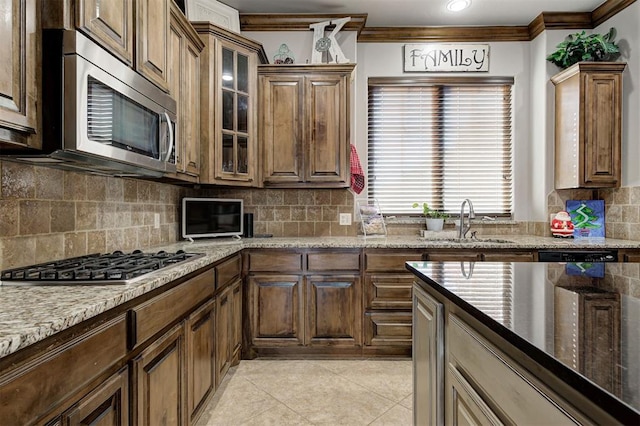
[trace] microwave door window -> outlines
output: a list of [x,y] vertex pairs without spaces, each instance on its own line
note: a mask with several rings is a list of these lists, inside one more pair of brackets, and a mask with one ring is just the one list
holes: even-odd
[[90,139],[98,142],[111,145],[124,150],[141,154],[156,159],[160,158],[160,132],[159,115],[100,82],[90,76],[88,91],[88,134]]

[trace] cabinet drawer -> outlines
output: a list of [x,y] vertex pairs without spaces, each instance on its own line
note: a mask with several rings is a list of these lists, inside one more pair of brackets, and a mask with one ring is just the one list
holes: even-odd
[[214,270],[210,269],[191,279],[134,308],[130,311],[130,330],[129,343],[130,349],[137,346],[173,322],[186,314],[199,303],[209,297],[213,297],[214,289]]
[[307,254],[307,266],[309,271],[350,270],[360,270],[360,257],[359,253],[332,252],[333,253],[311,253]]
[[248,261],[248,267],[251,272],[256,271],[287,272],[297,272],[302,270],[302,254],[291,252],[269,252],[267,253],[258,252],[254,253],[249,253],[247,257]]
[[46,412],[105,372],[125,356],[127,352],[126,341],[126,318],[123,314],[85,333],[80,334],[72,340],[50,350],[7,374],[0,374],[0,423],[8,425],[16,425],[31,424],[37,420],[39,415]]
[[523,252],[511,252],[507,251],[505,252],[489,252],[483,253],[482,258],[483,261],[492,262],[532,262],[535,260],[535,256],[534,252],[527,251]]
[[365,289],[365,307],[369,309],[405,309],[410,310],[412,306],[412,297],[413,275],[409,274],[372,274],[366,276]]
[[411,312],[400,312],[398,313],[369,313],[365,314],[365,345],[370,346],[382,346],[386,345],[411,347],[412,343],[412,316]]
[[447,250],[445,251],[441,251],[427,252],[425,255],[424,260],[435,261],[482,261],[482,253],[477,252],[473,252],[465,250]]
[[[514,424],[527,424],[534,418],[538,424],[569,425],[590,423],[577,413],[568,414],[568,405],[561,408],[551,401],[562,401],[561,397],[553,393],[530,376],[512,360],[474,331],[457,316],[450,314],[447,332],[447,339],[449,350],[449,363],[448,380],[451,381],[451,370],[458,372],[471,384],[476,392],[481,395],[490,395],[492,407],[498,414],[501,410]],[[496,384],[499,377],[499,387]],[[452,398],[450,393],[447,398]],[[453,402],[449,399],[448,404]]]
[[215,267],[216,273],[216,289],[219,289],[223,287],[236,279],[240,276],[241,270],[241,255],[237,255],[221,263]]
[[406,271],[405,262],[410,261],[422,261],[422,250],[419,252],[389,253],[365,253],[365,268],[367,272],[402,272]]

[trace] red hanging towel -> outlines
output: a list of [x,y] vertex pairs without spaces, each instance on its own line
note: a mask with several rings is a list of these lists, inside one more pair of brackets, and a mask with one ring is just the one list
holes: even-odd
[[351,144],[350,160],[351,182],[351,188],[356,194],[360,194],[365,186],[365,178],[355,146]]

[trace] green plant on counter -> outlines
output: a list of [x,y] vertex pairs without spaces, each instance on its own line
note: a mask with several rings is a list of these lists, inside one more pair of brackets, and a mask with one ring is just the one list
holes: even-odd
[[547,57],[546,59],[563,69],[567,68],[576,63],[582,61],[587,61],[598,62],[615,60],[619,55],[619,49],[613,40],[616,34],[615,28],[611,28],[607,34],[593,34],[587,35],[584,31],[571,34],[562,42],[556,46],[556,50]]
[[[428,203],[424,202],[422,205],[423,211],[423,215],[428,218],[437,219],[445,219],[449,218],[449,214],[440,211],[429,208]],[[420,204],[416,202],[417,203],[413,203],[412,208],[416,208],[420,206]]]

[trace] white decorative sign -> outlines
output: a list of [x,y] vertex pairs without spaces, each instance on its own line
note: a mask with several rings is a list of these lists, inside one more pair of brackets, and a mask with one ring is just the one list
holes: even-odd
[[489,44],[406,44],[404,47],[404,72],[485,72],[489,71]]
[[[317,64],[322,63],[322,58],[323,52],[328,51],[335,63],[350,63],[349,59],[346,58],[339,45],[335,37],[345,24],[352,19],[348,17],[329,21],[325,21],[309,25],[309,28],[314,30],[314,34],[311,64]],[[327,36],[324,36],[325,28],[330,25],[335,25],[335,27],[331,33]]]

